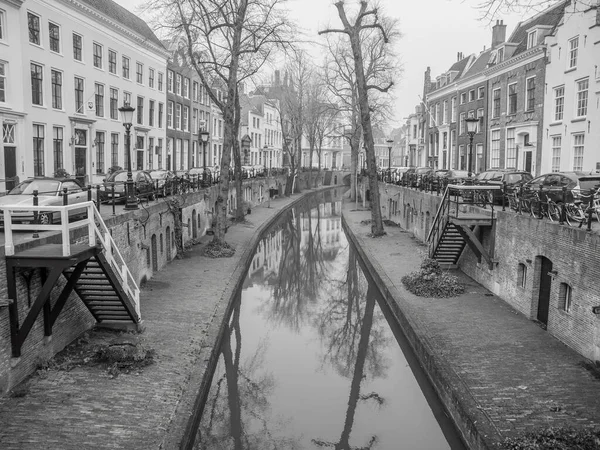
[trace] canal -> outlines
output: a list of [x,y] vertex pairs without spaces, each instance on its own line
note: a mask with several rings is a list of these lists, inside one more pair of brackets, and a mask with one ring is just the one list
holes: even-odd
[[465,448],[400,331],[389,315],[376,285],[365,276],[357,254],[347,240],[342,227],[340,190],[332,190],[308,198],[301,204],[282,216],[266,234],[258,246],[226,328],[211,386],[203,410],[195,448],[205,450],[335,449],[428,450]]

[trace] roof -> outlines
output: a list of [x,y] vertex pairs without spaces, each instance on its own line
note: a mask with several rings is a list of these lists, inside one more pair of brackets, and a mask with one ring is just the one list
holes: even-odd
[[83,3],[93,8],[102,14],[140,35],[149,41],[161,48],[165,47],[150,28],[146,22],[128,10],[111,0],[79,0]]
[[512,56],[514,56],[527,50],[527,42],[528,30],[539,25],[550,26],[554,29],[563,17],[565,7],[569,2],[569,0],[562,0],[540,13],[525,21],[518,23],[507,42],[518,44]]
[[492,53],[492,48],[484,51],[479,54],[475,61],[468,69],[465,73],[463,77],[464,78],[467,76],[475,75],[485,70],[488,66],[489,61]]

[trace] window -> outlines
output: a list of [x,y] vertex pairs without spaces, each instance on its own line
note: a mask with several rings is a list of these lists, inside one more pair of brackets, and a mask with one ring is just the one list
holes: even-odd
[[579,40],[578,36],[569,40],[568,61],[568,67],[569,69],[577,67],[578,52]]
[[153,167],[154,144],[154,139],[155,138],[151,137],[149,139],[149,143],[148,162],[148,169],[152,169]]
[[124,91],[124,103],[130,105],[131,105],[131,93]]
[[95,83],[95,112],[97,117],[104,117],[104,85]]
[[533,30],[528,33],[527,42],[527,48],[529,49],[537,45],[537,30]]
[[103,65],[103,60],[102,62],[103,54],[103,46],[97,43],[93,43],[93,63],[94,67],[102,69]]
[[173,110],[174,106],[172,101],[169,101],[168,103],[167,118],[167,127],[169,128],[173,128]]
[[49,40],[50,50],[59,54],[60,50],[60,31],[59,26],[53,23],[49,22]]
[[42,66],[34,63],[30,63],[31,71],[31,75],[32,97],[32,104],[43,106],[43,70]]
[[111,167],[119,166],[118,162],[119,146],[119,134],[117,133],[111,133]]
[[469,102],[474,101],[475,99],[475,90],[470,90],[469,93]]
[[5,32],[5,26],[4,21],[5,15],[4,11],[0,10],[0,41],[4,40]]
[[58,171],[59,169],[63,168],[63,127],[53,127],[53,138],[54,168],[54,172]]
[[533,111],[535,106],[535,77],[531,77],[526,80],[526,106],[525,111]]
[[466,125],[465,121],[466,117],[466,113],[462,112],[464,113],[460,113],[459,118],[459,135],[460,135],[464,134],[466,130],[465,125]]
[[182,111],[182,105],[180,104],[176,104],[174,126],[175,129],[182,129],[181,125]]
[[144,110],[143,112],[144,106],[144,98],[139,96],[137,98],[137,124],[143,125],[143,116]]
[[55,109],[62,109],[62,73],[56,70],[51,70],[52,95],[52,107]]
[[185,98],[189,98],[189,81],[191,81],[187,78],[186,78],[182,81],[184,81],[183,86],[183,90],[182,94]]
[[506,168],[510,168],[512,169],[516,168],[516,145],[515,132],[515,128],[506,128]]
[[104,153],[105,149],[105,132],[96,132],[95,144],[96,148],[96,174],[100,174],[104,173],[105,157]]
[[480,86],[479,88],[478,86],[478,99],[483,99],[485,95],[485,88],[484,86]]
[[564,112],[564,86],[562,86],[554,89],[554,121],[562,121]]
[[143,82],[143,64],[139,62],[136,62],[136,82],[140,84],[144,83]]
[[149,84],[148,84],[150,88],[154,88],[155,76],[155,70],[151,68],[149,68]]
[[189,108],[188,106],[184,106],[183,110],[182,123],[182,130],[184,131],[188,131],[189,127],[188,120],[189,122]]
[[197,102],[198,100],[198,82],[194,81],[192,85],[192,100]]
[[6,67],[6,63],[0,61],[0,102],[6,102],[6,92],[7,88],[6,73],[7,72]]
[[452,97],[451,102],[451,122],[454,123],[456,122],[456,115],[457,109],[456,111],[457,104],[456,106],[457,99],[456,97]]
[[497,54],[497,63],[501,63],[504,59],[504,47],[500,48],[499,47]]
[[158,72],[158,90],[161,91],[163,90],[163,73]]
[[464,92],[460,94],[460,104],[465,104],[467,100],[467,94],[468,93]]
[[163,103],[159,103],[158,110],[158,128],[162,128],[163,111],[164,107]]
[[153,100],[149,100],[149,120],[148,125],[150,126],[154,126],[154,121],[155,105],[155,101]]
[[525,264],[519,263],[518,267],[517,280],[517,286],[521,288],[525,288],[526,287],[527,277],[527,267]]
[[561,144],[562,146],[562,136],[558,135],[559,136],[552,136],[552,151],[551,172],[559,172],[560,170]]
[[573,134],[573,153],[574,157],[573,166],[573,171],[583,171],[583,166],[584,144],[585,136],[583,133]]
[[74,79],[75,103],[75,107],[76,113],[84,113],[84,104],[83,106],[84,98],[84,80],[76,76]]
[[73,58],[78,61],[82,61],[82,36],[74,33],[72,36],[73,46]]
[[44,140],[45,134],[43,125],[39,125],[33,124],[33,150],[34,176],[44,176]]
[[587,112],[588,102],[588,97],[589,79],[585,79],[583,80],[577,81],[577,96],[576,113],[576,117],[582,117],[586,116]]
[[119,118],[118,115],[118,89],[114,88],[110,88],[110,118],[116,120]]
[[517,85],[518,84],[515,83],[508,85],[508,97],[507,114],[516,114],[517,110]]
[[205,89],[204,86],[200,86],[199,97],[199,103],[204,104],[205,93]]
[[491,168],[499,168],[500,158],[500,130],[491,130]]
[[442,122],[443,124],[447,124],[448,122],[448,116],[447,112],[448,106],[448,102],[446,99],[443,103],[442,110]]
[[484,129],[484,112],[483,108],[479,108],[477,111],[477,117],[479,120],[478,125],[477,123],[477,128],[476,132],[479,133]]
[[113,50],[109,50],[108,53],[109,71],[112,75],[117,73],[117,53]]
[[559,307],[565,312],[570,312],[572,307],[572,290],[571,286],[565,283],[561,283],[559,289]]
[[493,90],[493,98],[492,117],[496,118],[500,117],[501,101],[501,92],[500,88]]
[[169,70],[168,69],[167,80],[167,88],[168,92],[174,92],[173,85],[174,87],[173,81],[174,75],[173,71]]
[[37,45],[41,45],[40,34],[40,17],[32,13],[28,12],[28,18],[29,38],[29,42]]
[[181,95],[182,82],[182,78],[181,74],[176,74],[176,81],[175,88],[175,92],[177,95]]
[[127,56],[122,56],[122,77],[128,79],[130,78],[130,60]]

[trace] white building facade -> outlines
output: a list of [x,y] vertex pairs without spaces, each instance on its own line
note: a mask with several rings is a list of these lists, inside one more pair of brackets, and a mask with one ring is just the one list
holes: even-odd
[[548,49],[548,63],[546,67],[546,93],[543,124],[541,173],[561,171],[600,171],[600,17],[598,10],[579,2],[571,2],[566,8],[565,13],[554,34],[545,38]]
[[5,95],[0,95],[0,117],[3,127],[2,149],[4,156],[0,173],[6,178],[16,175],[20,180],[34,176],[52,176],[61,169],[87,184],[100,182],[112,166],[127,167],[127,160],[124,128],[117,108],[127,103],[136,108],[131,133],[132,168],[136,169],[139,161],[144,161],[142,168],[159,168],[164,161],[165,131],[165,77],[167,52],[146,23],[111,1],[100,2],[57,0],[32,0],[25,2],[11,0],[0,2],[1,47],[0,59]]

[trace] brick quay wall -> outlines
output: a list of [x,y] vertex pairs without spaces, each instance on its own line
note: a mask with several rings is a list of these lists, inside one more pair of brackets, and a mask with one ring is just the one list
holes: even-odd
[[[101,213],[110,232],[138,285],[149,279],[177,256],[176,222],[175,215],[181,215],[181,242],[184,247],[193,244],[194,240],[204,236],[211,226],[218,193],[217,185],[197,192],[167,198],[168,202],[161,198],[148,204],[141,203],[139,209],[112,216],[106,214],[111,206],[101,205]],[[23,344],[20,358],[12,358],[9,312],[8,307],[0,307],[0,393],[6,393],[41,366],[45,364],[57,353],[83,333],[95,326],[95,320],[76,293],[72,293],[54,324],[51,337],[44,336],[44,314],[40,313]],[[19,269],[16,278],[18,297],[19,323],[23,322],[41,289],[41,269]],[[275,188],[282,194],[286,181],[285,175],[275,177],[243,180],[244,200],[249,207],[268,202],[269,188]],[[41,238],[15,245],[15,252],[47,243],[61,243],[60,235],[44,233]],[[323,172],[321,174],[313,173],[310,184],[314,187],[320,186],[324,183],[342,185],[345,173],[335,171],[329,180]],[[5,248],[0,246],[0,299],[7,299]],[[300,173],[296,181],[297,189],[304,190],[308,188],[308,173]],[[60,282],[52,291],[50,303],[53,308],[57,297],[66,281],[62,276]],[[86,239],[87,229],[73,230],[72,240],[79,241]],[[228,199],[230,211],[235,207],[236,190],[232,183]],[[141,300],[143,320],[143,294]]]
[[[532,320],[536,320],[540,295],[540,281],[542,274],[542,261],[551,262],[552,268],[547,331],[583,356],[593,361],[600,361],[600,315],[594,314],[592,308],[600,305],[600,293],[598,281],[600,277],[600,235],[596,232],[533,218],[528,215],[519,215],[509,209],[503,211],[500,205],[494,208],[497,219],[494,227],[480,230],[479,237],[483,245],[497,262],[491,270],[484,260],[478,261],[476,256],[467,245],[458,263],[459,268],[465,273],[505,301],[517,311]],[[427,192],[381,183],[380,187],[382,211],[383,216],[395,222],[424,243],[441,201],[441,196]],[[423,257],[427,256],[427,247],[423,247]],[[568,294],[571,301],[568,307]]]

